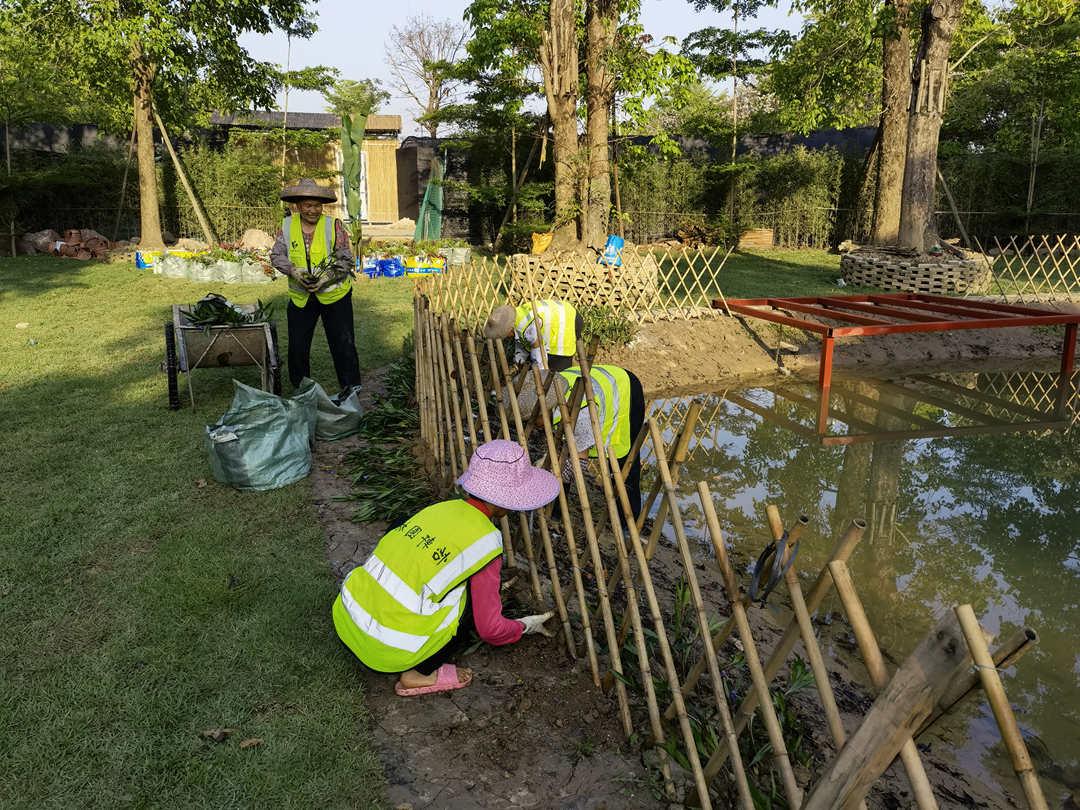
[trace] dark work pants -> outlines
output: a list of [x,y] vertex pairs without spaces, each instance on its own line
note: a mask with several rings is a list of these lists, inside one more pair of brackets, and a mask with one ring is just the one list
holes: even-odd
[[329,349],[341,389],[361,383],[355,340],[351,289],[344,297],[329,305],[320,303],[313,293],[304,308],[297,307],[290,299],[287,308],[288,340],[288,369],[290,381],[295,388],[304,377],[310,377],[310,350],[317,323],[321,317]]
[[[630,383],[630,410],[629,414],[630,430],[630,441],[634,442],[645,420],[645,399],[641,382],[633,373],[628,371]],[[633,514],[635,521],[641,512],[641,502],[640,479],[641,473],[640,450],[635,455],[625,480],[625,485]],[[620,468],[624,467],[629,454],[618,460]]]
[[429,675],[433,673],[441,666],[446,663],[468,644],[475,625],[473,616],[471,599],[466,594],[466,603],[455,635],[439,650],[412,668],[423,675]]

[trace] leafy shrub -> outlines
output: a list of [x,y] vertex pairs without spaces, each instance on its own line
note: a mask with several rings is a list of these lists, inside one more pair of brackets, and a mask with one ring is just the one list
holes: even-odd
[[625,317],[603,306],[583,306],[576,309],[584,321],[583,338],[587,341],[598,340],[601,348],[616,348],[628,344],[633,338],[638,330],[636,324]]

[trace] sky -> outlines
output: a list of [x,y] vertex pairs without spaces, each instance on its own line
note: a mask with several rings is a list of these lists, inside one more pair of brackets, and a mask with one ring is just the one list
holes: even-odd
[[[380,79],[384,87],[389,89],[389,73],[385,61],[385,50],[391,27],[422,13],[432,17],[460,20],[469,0],[319,0],[316,6],[319,30],[310,40],[293,40],[290,63],[293,69],[320,64],[335,67],[347,79]],[[696,12],[686,0],[642,0],[642,21],[646,31],[658,39],[670,35],[680,41],[690,32],[708,26],[730,27],[731,16],[710,11]],[[255,58],[285,66],[288,51],[287,40],[282,32],[267,36],[248,35],[241,40]],[[379,111],[388,114],[400,114],[403,118],[402,136],[419,134],[413,106],[405,97],[395,96]],[[761,14],[756,25],[797,29],[801,24],[800,16],[789,14],[788,0],[781,0],[779,9],[768,9]],[[326,106],[319,93],[292,91],[289,98],[289,110],[296,112],[322,112]],[[283,100],[279,94],[279,109]]]

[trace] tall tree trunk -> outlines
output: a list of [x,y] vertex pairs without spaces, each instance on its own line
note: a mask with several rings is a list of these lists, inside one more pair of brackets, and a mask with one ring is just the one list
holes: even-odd
[[549,10],[549,24],[543,35],[540,60],[553,136],[554,156],[555,216],[556,232],[572,237],[576,230],[575,219],[579,210],[577,184],[578,129],[576,111],[579,87],[579,77],[575,9],[574,0],[551,0]]
[[137,143],[137,157],[140,199],[140,249],[160,249],[164,247],[158,201],[158,192],[153,135],[153,117],[152,86],[154,70],[140,47],[137,43],[133,50],[134,115]]
[[586,136],[588,153],[587,192],[584,208],[583,238],[586,244],[598,247],[604,246],[610,222],[611,202],[610,157],[609,153],[610,115],[615,83],[609,64],[613,50],[619,14],[619,3],[615,0],[587,0],[586,9],[587,122]]
[[947,92],[949,49],[962,12],[963,0],[933,0],[923,12],[921,41],[914,70],[910,103],[899,242],[902,247],[925,252],[924,235],[930,221],[933,209],[936,174],[938,141]]
[[899,234],[908,124],[908,106],[911,95],[911,70],[909,20],[909,0],[888,0],[887,4],[894,9],[895,28],[886,34],[883,41],[882,111],[880,125],[880,148],[872,240],[873,244],[896,244]]

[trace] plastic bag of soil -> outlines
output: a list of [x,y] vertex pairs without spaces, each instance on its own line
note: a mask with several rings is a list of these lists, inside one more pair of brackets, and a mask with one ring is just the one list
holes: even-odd
[[280,488],[306,477],[310,472],[312,457],[309,437],[316,419],[316,406],[308,401],[282,398],[234,381],[235,391],[233,400],[228,410],[214,426],[207,426],[204,442],[214,477],[219,481],[241,490],[258,491]]
[[357,391],[353,390],[344,398],[330,398],[319,383],[304,377],[293,399],[315,402],[318,411],[315,429],[315,438],[324,441],[333,441],[345,438],[358,432],[363,411]]

